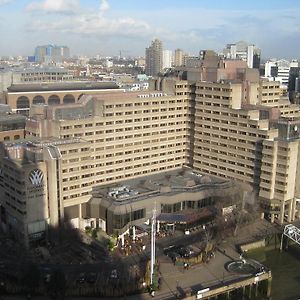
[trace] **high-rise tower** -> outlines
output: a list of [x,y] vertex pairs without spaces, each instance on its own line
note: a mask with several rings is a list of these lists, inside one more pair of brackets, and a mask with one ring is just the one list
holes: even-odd
[[163,52],[162,42],[160,40],[156,39],[155,39],[147,49],[146,47],[146,65],[145,72],[146,74],[151,76],[155,76],[162,70]]

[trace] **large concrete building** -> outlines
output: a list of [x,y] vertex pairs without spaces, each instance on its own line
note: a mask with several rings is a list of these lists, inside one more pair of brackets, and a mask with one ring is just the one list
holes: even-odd
[[[34,163],[43,163],[47,169],[43,174],[51,184],[57,198],[55,203],[62,203],[53,224],[57,224],[61,218],[68,218],[77,228],[89,225],[84,217],[96,216],[86,211],[94,187],[178,169],[187,166],[199,173],[247,183],[256,191],[263,214],[272,221],[281,223],[294,220],[299,214],[298,198],[300,198],[298,184],[300,179],[297,171],[300,163],[298,130],[300,121],[300,113],[299,106],[290,104],[287,98],[280,95],[279,83],[260,80],[257,70],[247,68],[245,61],[221,60],[209,54],[198,69],[182,70],[173,77],[164,77],[153,80],[151,92],[128,92],[120,90],[99,91],[97,95],[84,95],[77,102],[66,105],[32,105],[25,135],[41,141],[18,147],[33,149],[41,148],[43,155]],[[29,161],[6,154],[17,145],[5,145],[3,152],[4,159],[2,169],[12,173],[21,164],[17,161]],[[4,184],[3,209],[9,211],[13,199],[10,182],[13,176],[6,176]],[[25,203],[28,197],[27,193],[19,195]],[[188,80],[178,79],[178,74],[182,75]],[[12,150],[18,153],[22,150]]]

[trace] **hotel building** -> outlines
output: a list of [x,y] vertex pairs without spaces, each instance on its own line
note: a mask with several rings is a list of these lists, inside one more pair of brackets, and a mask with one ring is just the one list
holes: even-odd
[[[28,144],[19,144],[21,148],[41,148],[42,155],[38,163],[44,163],[43,178],[47,178],[48,190],[51,183],[53,193],[47,198],[49,209],[54,206],[54,212],[59,202],[60,208],[49,220],[47,224],[57,225],[62,218],[69,219],[77,227],[83,228],[89,224],[89,218],[97,218],[90,205],[94,200],[93,187],[107,185],[153,174],[180,169],[185,166],[193,168],[197,173],[220,177],[224,179],[241,181],[251,185],[256,192],[263,214],[273,222],[292,221],[299,216],[298,209],[299,187],[298,189],[299,140],[298,131],[300,119],[299,106],[289,104],[288,98],[281,97],[279,83],[259,80],[257,70],[249,69],[240,62],[222,61],[216,64],[216,59],[211,59],[213,67],[207,62],[198,70],[189,71],[180,79],[173,77],[158,78],[152,82],[152,92],[126,92],[122,90],[101,91],[94,95],[84,95],[77,102],[66,105],[32,105],[29,119],[26,125],[26,137],[34,140]],[[17,147],[17,144],[6,144],[3,148],[2,172],[17,172],[19,165],[16,161],[24,161],[21,156],[8,156],[8,149]],[[13,210],[6,205],[13,202],[10,180],[13,176],[3,176],[4,193],[2,214],[7,214]],[[24,193],[22,202],[27,203],[29,193]],[[55,196],[55,205],[50,204]],[[28,172],[37,169],[33,166]]]

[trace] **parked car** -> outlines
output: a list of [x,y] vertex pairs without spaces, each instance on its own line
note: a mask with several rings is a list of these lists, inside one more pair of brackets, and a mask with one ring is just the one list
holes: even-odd
[[86,277],[85,273],[80,273],[76,281],[78,283],[82,284],[86,281]]
[[191,256],[194,252],[192,249],[193,248],[187,247],[182,247],[178,250],[178,254],[182,257],[186,257],[186,258]]
[[172,251],[168,253],[167,256],[171,258],[174,263],[180,256],[177,252]]
[[118,274],[116,269],[115,269],[111,271],[110,278],[115,279],[119,278],[118,277]]

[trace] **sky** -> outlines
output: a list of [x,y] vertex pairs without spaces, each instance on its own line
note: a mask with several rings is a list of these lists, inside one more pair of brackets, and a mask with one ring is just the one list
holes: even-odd
[[300,0],[253,0],[249,1],[225,0],[0,0],[0,56],[9,55],[33,55],[35,46],[48,44],[65,45],[70,47],[71,55],[104,56],[111,56],[118,55],[121,50],[122,56],[144,56],[146,47],[156,38],[162,40],[164,49],[173,50],[180,48],[192,55],[197,55],[202,49],[212,49],[220,52],[227,44],[243,40],[255,45],[262,49],[262,58],[300,58]]

